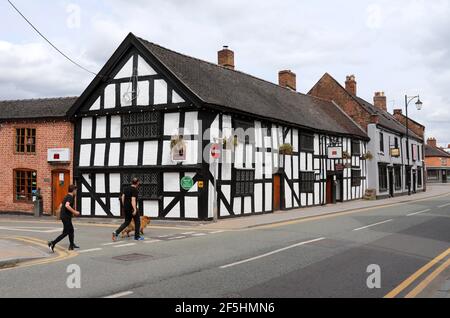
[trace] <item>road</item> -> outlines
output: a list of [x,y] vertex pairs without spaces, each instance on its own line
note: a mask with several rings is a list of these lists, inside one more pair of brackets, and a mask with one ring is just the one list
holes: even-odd
[[[436,198],[388,207],[382,207],[240,230],[210,231],[197,227],[192,229],[151,227],[147,230],[145,243],[124,240],[112,245],[110,239],[112,227],[83,224],[76,224],[76,241],[83,249],[76,255],[39,265],[0,270],[0,297],[207,297],[245,298],[250,297],[358,297],[406,297],[420,296],[420,292],[426,287],[426,278],[450,259],[450,195]],[[44,241],[56,236],[60,225],[17,221],[4,222],[0,218],[0,237],[22,236]],[[68,274],[67,269],[70,264],[77,264],[81,270],[81,288],[69,289],[66,284]],[[370,265],[376,265],[380,270],[379,288],[368,288],[367,281],[370,274],[366,271]],[[133,259],[124,260],[133,254]]]

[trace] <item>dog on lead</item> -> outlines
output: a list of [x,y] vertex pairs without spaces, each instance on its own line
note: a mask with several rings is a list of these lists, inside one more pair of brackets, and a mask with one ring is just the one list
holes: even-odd
[[[133,220],[128,226],[122,233],[122,238],[129,237],[131,232],[135,232],[135,223]],[[141,216],[140,234],[143,235],[144,235],[144,230],[150,223],[150,217],[144,216],[142,218]]]

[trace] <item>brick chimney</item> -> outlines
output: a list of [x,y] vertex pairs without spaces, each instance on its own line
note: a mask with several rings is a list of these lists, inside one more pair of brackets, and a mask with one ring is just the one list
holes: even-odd
[[386,97],[384,92],[375,92],[374,99],[374,106],[385,111],[387,111],[387,97]]
[[373,124],[379,124],[379,115],[375,114],[374,114],[370,116],[370,123]]
[[394,109],[394,115],[402,115],[402,109]]
[[224,46],[223,49],[218,52],[218,64],[222,66],[233,70],[235,69],[234,56],[234,52],[227,47],[229,46]]
[[434,147],[437,147],[437,140],[434,138],[430,138],[427,140],[427,144]]
[[284,70],[279,72],[279,85],[286,88],[296,91],[296,74],[294,73],[290,70]]
[[357,84],[355,75],[350,75],[346,77],[346,79],[345,86],[347,91],[351,94],[355,96],[357,95]]

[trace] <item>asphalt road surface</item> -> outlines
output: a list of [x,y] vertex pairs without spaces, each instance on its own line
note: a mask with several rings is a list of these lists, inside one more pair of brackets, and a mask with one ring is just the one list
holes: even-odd
[[[228,298],[251,297],[383,297],[387,295],[394,297],[404,297],[415,293],[424,278],[449,258],[450,238],[450,195],[437,198],[382,208],[377,208],[235,231],[217,231],[154,228],[147,228],[146,242],[136,242],[127,238],[111,245],[111,233],[113,229],[108,227],[82,224],[76,225],[76,241],[83,248],[76,256],[39,265],[0,270],[0,297],[194,297],[224,297]],[[58,236],[59,225],[27,222],[7,222],[0,220],[0,237],[22,236],[44,241]],[[67,270],[70,264],[77,264],[81,270],[81,288],[68,288],[66,283],[70,274]],[[375,278],[379,288],[369,288],[367,282],[369,277]],[[379,272],[367,272],[370,265],[375,265]],[[422,269],[424,274],[419,278],[411,275]],[[64,241],[61,247],[67,247],[68,242]]]

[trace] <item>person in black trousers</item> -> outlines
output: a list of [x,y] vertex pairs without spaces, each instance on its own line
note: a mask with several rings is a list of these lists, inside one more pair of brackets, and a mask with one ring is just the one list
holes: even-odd
[[67,236],[69,236],[70,245],[68,250],[74,250],[75,248],[79,248],[74,242],[74,228],[72,222],[72,217],[75,216],[75,217],[80,216],[80,212],[79,212],[74,209],[74,205],[77,189],[76,185],[69,185],[69,193],[65,197],[62,203],[60,214],[60,217],[64,227],[63,232],[60,236],[53,241],[48,242],[49,248],[54,252],[55,246]]
[[121,197],[121,203],[122,203],[125,216],[125,221],[112,235],[112,240],[115,242],[122,231],[127,228],[133,219],[135,223],[135,240],[140,241],[144,240],[140,233],[140,216],[137,209],[138,195],[138,187],[140,186],[140,182],[137,178],[133,178],[131,186],[124,187]]

